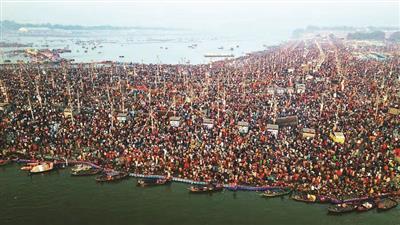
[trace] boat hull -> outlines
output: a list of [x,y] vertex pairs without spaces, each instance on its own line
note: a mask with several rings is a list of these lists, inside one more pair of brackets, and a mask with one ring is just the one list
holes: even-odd
[[208,186],[199,187],[195,187],[193,186],[189,188],[189,192],[195,194],[204,194],[208,193],[221,192],[223,190],[223,186],[207,187]]
[[391,209],[397,207],[398,203],[393,199],[390,198],[382,200],[377,203],[377,210],[380,211],[386,211]]
[[106,174],[104,175],[102,175],[96,178],[96,181],[100,183],[109,182],[115,182],[120,181],[124,179],[126,179],[130,176],[129,175],[128,173],[122,173],[122,172],[116,175],[110,176]]
[[49,172],[53,170],[54,168],[54,167],[53,163],[42,163],[44,164],[40,164],[36,166],[33,166],[31,170],[30,169],[30,174],[36,174]]
[[328,207],[328,213],[333,214],[341,214],[348,213],[352,212],[356,210],[356,206],[351,205],[344,207],[334,206]]
[[93,176],[99,174],[102,170],[103,169],[92,168],[92,169],[81,171],[75,171],[71,172],[71,176]]
[[289,190],[279,190],[281,191],[276,191],[266,192],[260,195],[263,197],[268,198],[281,197],[287,195],[291,193],[291,190],[287,191]]
[[163,179],[157,179],[153,181],[147,181],[143,179],[139,179],[141,180],[138,180],[137,186],[142,187],[148,187],[159,186],[171,184],[172,181],[171,180]]
[[11,160],[0,160],[0,166],[4,166],[10,164],[11,162]]

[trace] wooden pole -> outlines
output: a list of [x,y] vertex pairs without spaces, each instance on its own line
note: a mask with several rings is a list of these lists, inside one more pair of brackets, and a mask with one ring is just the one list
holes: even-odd
[[30,99],[29,95],[28,97],[28,101],[31,114],[32,120],[34,120],[34,115],[31,102]]

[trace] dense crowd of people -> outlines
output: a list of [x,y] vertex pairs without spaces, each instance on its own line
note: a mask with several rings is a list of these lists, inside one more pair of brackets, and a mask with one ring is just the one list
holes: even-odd
[[[92,161],[109,168],[115,168],[142,174],[169,175],[199,181],[215,181],[233,184],[294,186],[300,191],[333,197],[360,196],[399,191],[394,181],[400,172],[400,164],[396,161],[395,153],[400,147],[400,118],[391,109],[399,109],[400,71],[399,45],[390,44],[380,47],[350,45],[333,37],[308,40],[291,42],[243,57],[201,65],[129,64],[73,64],[50,65],[23,64],[2,66],[0,76],[2,87],[0,102],[8,102],[1,114],[0,148],[4,157],[17,152],[27,158],[42,159],[46,157],[65,159],[76,159]],[[384,60],[360,59],[353,52],[369,53],[373,51],[384,51],[388,56]],[[344,143],[332,139],[333,132],[342,132],[345,138]],[[303,137],[303,128],[315,129],[315,137]],[[269,124],[279,124],[278,130],[271,130]],[[283,119],[292,118],[291,123],[277,123]],[[238,122],[245,122],[241,128]]]

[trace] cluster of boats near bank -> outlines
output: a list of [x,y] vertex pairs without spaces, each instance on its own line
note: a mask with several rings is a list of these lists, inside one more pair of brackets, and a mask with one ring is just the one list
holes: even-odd
[[[376,208],[378,212],[390,210],[398,206],[400,192],[394,195],[384,194],[374,198],[370,197],[356,199],[347,201],[335,202],[328,198],[307,193],[298,192],[291,188],[278,187],[274,188],[273,187],[260,194],[261,197],[266,198],[271,198],[289,196],[289,199],[301,202],[310,203],[333,203],[328,208],[328,214],[340,214],[352,212],[366,212]],[[129,173],[125,172],[104,169],[93,164],[83,163],[78,163],[73,166],[71,170],[71,176],[91,176],[98,175],[95,179],[98,183],[115,182],[129,178]],[[20,170],[28,171],[30,175],[49,172],[60,168],[64,168],[69,164],[66,162],[33,162],[29,161],[24,163]],[[189,193],[198,194],[211,194],[216,192],[220,192],[224,190],[224,185],[220,183],[211,182],[209,183],[192,185],[188,189]],[[168,185],[173,181],[172,177],[146,177],[138,179],[137,184],[138,187],[148,187]],[[0,161],[0,166],[4,166],[9,164],[13,161],[4,159]]]
[[[369,211],[376,208],[379,211],[386,211],[396,207],[398,205],[398,201],[391,197],[392,196],[382,196],[375,198],[356,199],[353,201],[349,201],[345,203],[341,203],[330,205],[328,208],[328,213],[333,214],[340,214],[347,213],[355,211],[360,212],[364,212]],[[310,203],[331,203],[328,198],[323,197],[305,193],[295,192],[288,188],[277,188],[265,192],[260,196],[267,198],[277,197],[281,197],[286,195],[290,195],[290,199],[301,202]]]

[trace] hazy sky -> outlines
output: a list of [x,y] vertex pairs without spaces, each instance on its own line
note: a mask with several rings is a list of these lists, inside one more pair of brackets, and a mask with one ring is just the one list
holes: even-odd
[[317,1],[313,0],[299,1],[289,0],[260,2],[262,1],[208,1],[191,0],[183,1],[130,1],[126,0],[108,1],[85,0],[81,1],[73,0],[69,1],[63,0],[42,1],[28,0],[23,1],[15,0],[0,0],[2,7],[2,19],[14,20],[20,22],[72,24],[93,25],[152,26],[183,28],[190,28],[196,30],[209,30],[214,31],[222,28],[227,32],[243,32],[250,31],[254,33],[261,31],[268,32],[268,28],[287,30],[291,30],[309,25],[329,26],[334,25],[363,26],[400,26],[400,1],[349,1],[341,0],[331,1],[327,0]]

